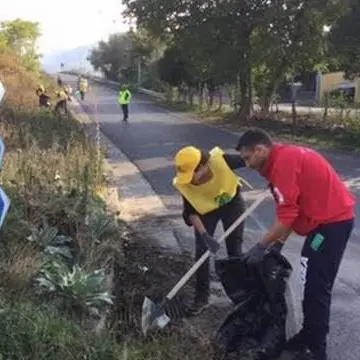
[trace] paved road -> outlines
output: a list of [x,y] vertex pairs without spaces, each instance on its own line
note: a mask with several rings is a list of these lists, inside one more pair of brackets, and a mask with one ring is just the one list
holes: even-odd
[[[97,94],[97,113],[90,98],[83,103],[87,111],[92,117],[96,116],[100,120],[102,132],[135,163],[169,209],[180,210],[180,202],[171,184],[174,173],[172,162],[173,156],[180,147],[191,144],[207,149],[217,145],[229,150],[233,148],[239,135],[201,124],[193,120],[186,120],[180,113],[170,113],[153,105],[149,101],[136,98],[130,109],[130,124],[121,123],[121,116],[117,105],[116,92],[103,86],[94,84],[93,88]],[[360,241],[360,219],[356,223],[356,227],[347,250],[335,287],[333,300],[331,332],[329,342],[329,360],[358,360],[360,352],[360,343],[358,339],[360,332]],[[327,151],[324,153],[349,184],[359,199],[360,193],[360,157]],[[256,214],[262,225],[266,227],[270,224],[273,218],[273,206],[272,202],[266,202]],[[256,174],[246,169],[240,172],[256,187],[261,187],[265,185],[264,181]],[[289,246],[289,253],[293,255],[300,250],[301,242],[293,240]],[[69,82],[75,79],[70,77],[63,78]]]

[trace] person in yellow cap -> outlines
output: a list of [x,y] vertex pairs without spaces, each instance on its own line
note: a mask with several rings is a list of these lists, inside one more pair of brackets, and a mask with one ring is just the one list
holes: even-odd
[[56,104],[54,109],[55,113],[60,114],[61,110],[66,116],[68,113],[68,109],[67,105],[68,101],[72,101],[66,85],[64,85],[61,81],[61,86],[59,86],[55,93],[56,95]]
[[39,100],[39,107],[43,107],[50,108],[51,106],[51,98],[47,95],[47,91],[44,86],[40,84],[36,89],[36,95],[38,96]]
[[[183,202],[183,217],[186,224],[194,227],[196,244],[196,261],[208,248],[212,253],[216,253],[220,246],[213,237],[214,232],[219,221],[223,224],[224,229],[228,229],[245,210],[245,205],[240,190],[239,177],[234,173],[234,169],[245,167],[245,163],[239,154],[226,154],[218,147],[213,148],[209,153],[192,146],[188,146],[179,150],[175,156],[176,175],[172,182],[174,186],[182,196]],[[196,282],[194,303],[190,309],[189,315],[196,315],[208,306],[210,291],[210,282],[209,259],[199,269],[196,274]],[[227,237],[226,242],[228,257],[238,257],[242,252],[244,226],[243,222]]]

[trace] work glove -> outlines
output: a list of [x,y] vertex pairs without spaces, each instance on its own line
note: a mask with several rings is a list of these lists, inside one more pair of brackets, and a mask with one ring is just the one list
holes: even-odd
[[277,241],[275,242],[271,245],[270,250],[276,252],[280,253],[284,244],[284,243]]
[[247,263],[252,264],[257,263],[262,261],[268,246],[263,244],[260,242],[259,242],[251,248],[245,254],[245,258],[247,262]]
[[215,254],[220,248],[220,244],[210,235],[206,232],[202,234],[201,233],[201,238],[204,243],[210,251],[211,253]]

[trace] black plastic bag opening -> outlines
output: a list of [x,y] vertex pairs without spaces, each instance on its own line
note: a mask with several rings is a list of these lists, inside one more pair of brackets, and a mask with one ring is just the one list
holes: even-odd
[[291,265],[284,256],[272,250],[266,255],[261,263],[252,265],[246,263],[245,258],[220,259],[215,261],[215,268],[226,293],[236,306],[225,319],[214,337],[214,347],[217,354],[221,354],[223,359],[225,354],[229,358],[247,360],[264,360],[273,359],[280,355],[283,346],[286,340],[286,326],[287,308],[285,294],[288,278],[292,271]]

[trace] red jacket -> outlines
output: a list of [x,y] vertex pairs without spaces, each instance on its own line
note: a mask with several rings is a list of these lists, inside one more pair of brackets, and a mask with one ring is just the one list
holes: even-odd
[[323,156],[311,149],[292,145],[276,144],[271,151],[269,159],[261,173],[270,183],[270,187],[277,205],[277,216],[280,222],[286,226],[291,228],[300,235],[306,235],[320,225],[352,219],[355,215],[355,198],[347,188],[333,168]]

